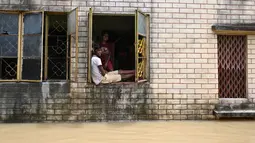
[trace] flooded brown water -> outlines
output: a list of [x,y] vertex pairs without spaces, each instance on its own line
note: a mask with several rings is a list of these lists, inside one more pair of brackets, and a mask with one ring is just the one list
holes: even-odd
[[88,123],[80,124],[82,123],[70,124],[0,124],[0,143],[107,143],[178,143],[255,143],[255,121],[170,121],[168,122],[153,122],[119,123]]

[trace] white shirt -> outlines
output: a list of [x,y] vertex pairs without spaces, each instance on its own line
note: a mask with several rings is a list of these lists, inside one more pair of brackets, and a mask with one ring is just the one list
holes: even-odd
[[93,56],[91,59],[91,74],[93,82],[97,85],[102,81],[102,77],[103,77],[98,67],[98,66],[102,65],[101,59],[98,57],[94,55]]

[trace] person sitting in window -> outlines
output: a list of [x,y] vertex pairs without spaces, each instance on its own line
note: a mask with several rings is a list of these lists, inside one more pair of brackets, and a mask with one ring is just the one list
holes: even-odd
[[103,68],[107,70],[108,71],[112,71],[114,70],[113,66],[114,67],[113,63],[114,61],[114,52],[115,48],[114,47],[114,43],[110,42],[109,41],[109,34],[106,32],[104,32],[102,36],[103,36],[103,39],[101,43],[100,42],[100,47],[104,48],[103,49],[102,55],[101,58],[103,66]]
[[113,83],[118,82],[125,79],[129,79],[135,76],[135,71],[133,70],[120,70],[108,72],[103,68],[102,63],[100,58],[102,54],[102,47],[101,47],[97,44],[94,43],[93,46],[93,55],[91,59],[91,73],[93,82],[97,85],[101,83],[104,84],[109,83]]

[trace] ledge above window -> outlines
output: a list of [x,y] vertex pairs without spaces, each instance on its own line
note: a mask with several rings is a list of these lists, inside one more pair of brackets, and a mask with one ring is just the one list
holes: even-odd
[[255,35],[255,23],[252,23],[248,24],[216,24],[212,25],[212,31],[217,34],[220,35]]

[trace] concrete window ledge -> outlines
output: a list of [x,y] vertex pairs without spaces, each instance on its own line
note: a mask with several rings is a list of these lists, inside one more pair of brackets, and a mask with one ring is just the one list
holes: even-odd
[[222,118],[255,118],[255,105],[254,103],[250,103],[246,102],[246,103],[237,104],[239,103],[226,104],[222,104],[216,105],[216,107],[213,112],[217,119]]
[[61,85],[62,83],[62,85],[71,83],[68,81],[43,81],[41,82],[0,82],[0,86],[3,85],[38,85],[47,84],[52,85],[56,84]]
[[117,82],[119,83],[104,84],[97,85],[93,84],[88,84],[87,87],[90,88],[115,88],[119,87],[126,88],[131,88],[140,87],[149,86],[149,82],[143,82],[139,83],[133,82]]
[[68,81],[64,81],[62,82],[37,82],[32,83],[26,82],[19,82],[15,83],[11,82],[6,82],[0,83],[0,92],[1,94],[8,93],[8,94],[12,93],[23,94],[34,93],[38,93],[38,95],[42,93],[47,93],[51,94],[60,93],[70,93],[70,84]]
[[220,97],[219,102],[221,105],[232,104],[236,104],[247,103],[248,101],[248,99],[246,98],[221,98]]
[[234,110],[230,111],[224,110],[226,111],[220,111],[214,110],[214,112],[215,116],[219,119],[220,118],[238,118],[236,117],[243,118],[255,118],[255,109],[251,110]]
[[255,28],[254,23],[249,23],[251,24],[216,24],[212,25],[212,31],[217,34],[222,34],[226,35],[224,34],[239,35],[255,35]]

